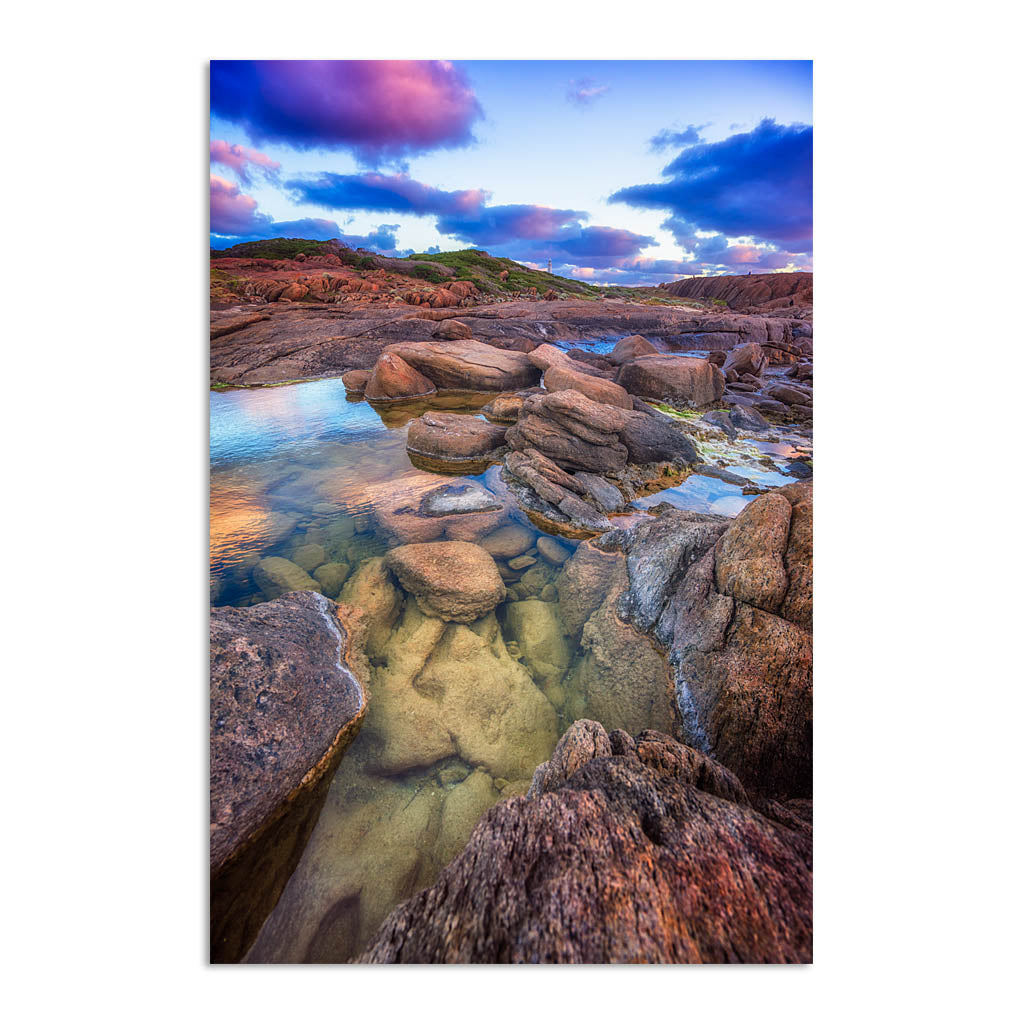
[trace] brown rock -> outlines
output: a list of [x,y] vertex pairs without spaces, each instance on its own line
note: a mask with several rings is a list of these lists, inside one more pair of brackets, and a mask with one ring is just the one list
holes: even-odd
[[452,319],[445,319],[434,333],[434,337],[444,340],[458,340],[467,339],[472,337],[472,329],[464,323],[458,320]]
[[[812,957],[812,846],[808,830],[795,831],[748,807],[738,784],[705,758],[658,733],[641,733],[635,740],[618,731],[609,738],[596,722],[575,723],[548,764],[550,779],[537,795],[503,801],[482,817],[463,852],[443,871],[437,883],[392,911],[359,963],[807,963]],[[797,817],[786,807],[787,821]]]
[[342,380],[347,393],[358,395],[362,395],[365,391],[367,383],[371,375],[370,371],[364,370],[352,370],[342,375]]
[[631,394],[641,397],[696,408],[702,408],[721,398],[725,384],[720,372],[708,360],[667,355],[651,355],[639,357],[623,365],[617,377],[617,382]]
[[767,358],[761,346],[755,342],[739,345],[730,351],[722,367],[724,373],[733,372],[740,376],[747,373],[757,378],[767,364]]
[[434,384],[393,352],[386,351],[379,358],[366,384],[364,393],[367,401],[394,401],[422,397],[437,392]]
[[295,867],[322,808],[328,786],[343,753],[360,728],[367,700],[356,673],[366,674],[365,663],[353,645],[353,612],[316,593],[302,592],[246,608],[212,608],[210,615],[211,686],[210,708],[211,864],[211,959],[215,962],[236,962],[244,955]]
[[539,384],[540,372],[524,353],[502,350],[473,339],[447,342],[400,343],[388,346],[384,351],[403,359],[430,380],[438,389],[480,391],[513,391]]
[[575,390],[596,402],[632,410],[632,399],[625,389],[612,381],[579,372],[567,366],[553,365],[544,372],[543,383],[548,392]]
[[451,541],[406,545],[390,550],[384,562],[396,575],[404,588],[413,595],[424,614],[448,621],[469,623],[484,616],[505,598],[505,587],[492,557],[483,548],[471,543]]
[[458,463],[496,458],[505,445],[506,428],[502,425],[490,423],[472,416],[434,412],[428,412],[410,422],[407,437],[407,449],[411,453],[444,463]]
[[620,365],[641,356],[658,354],[658,350],[654,345],[641,335],[632,335],[617,342],[611,352],[607,356],[608,361],[616,365]]

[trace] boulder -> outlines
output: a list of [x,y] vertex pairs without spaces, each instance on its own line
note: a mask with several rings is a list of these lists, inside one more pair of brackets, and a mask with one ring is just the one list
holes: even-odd
[[374,662],[379,659],[403,606],[403,599],[395,584],[390,571],[386,568],[382,557],[372,557],[362,562],[344,585],[340,597],[343,604],[359,609],[363,616],[366,628],[365,650],[368,657]]
[[272,600],[288,592],[309,590],[321,593],[321,586],[302,568],[294,562],[282,557],[274,556],[261,559],[253,569],[253,580],[268,600]]
[[616,381],[631,394],[643,398],[667,402],[674,405],[702,408],[721,398],[724,391],[725,382],[720,371],[705,359],[668,355],[651,355],[639,357],[622,365]]
[[531,796],[503,801],[486,813],[463,850],[434,884],[393,910],[358,961],[367,963],[809,963],[812,957],[812,844],[808,832],[797,831],[753,809],[719,767],[664,735],[650,731],[633,738],[619,731],[603,736],[598,723],[585,723],[586,732],[559,746],[551,776]]
[[550,565],[559,566],[568,560],[572,553],[570,549],[553,538],[541,535],[537,540],[537,550]]
[[322,587],[322,592],[329,597],[336,598],[339,594],[343,585],[352,569],[347,562],[328,562],[319,566],[312,575]]
[[411,455],[419,456],[424,468],[435,468],[431,463],[456,465],[497,459],[505,446],[506,426],[491,423],[473,416],[430,411],[410,422],[407,437],[407,449]]
[[669,462],[688,465],[699,463],[701,459],[692,441],[672,419],[640,402],[641,409],[627,413],[625,426],[619,431],[619,438],[626,448],[629,463],[636,465]]
[[358,731],[366,708],[366,695],[357,673],[365,675],[366,667],[353,640],[352,612],[317,593],[294,593],[244,609],[215,607],[210,614],[210,769],[211,961],[238,962],[252,943],[295,868],[319,816],[331,779],[345,750]]
[[366,400],[379,402],[405,400],[427,396],[436,392],[434,384],[426,377],[393,352],[385,351],[377,361],[364,389]]
[[464,323],[455,319],[445,319],[434,333],[434,337],[443,340],[462,340],[472,338],[472,329]]
[[511,424],[517,421],[522,406],[525,400],[533,391],[527,391],[500,395],[482,407],[481,413],[494,423]]
[[552,392],[571,390],[578,391],[594,401],[625,409],[632,409],[632,399],[625,389],[612,381],[579,372],[569,367],[555,365],[544,371],[543,384],[546,390]]
[[517,644],[524,661],[536,682],[544,689],[561,681],[569,665],[570,653],[562,623],[555,604],[535,599],[511,602],[506,607],[506,631]]
[[347,394],[360,395],[364,394],[367,383],[370,377],[370,371],[366,370],[352,370],[342,374],[342,380]]
[[387,346],[383,353],[398,356],[430,380],[436,388],[447,390],[489,391],[514,391],[531,387],[539,383],[540,371],[524,353],[500,349],[474,340],[469,339],[446,342],[402,342]]
[[507,444],[516,452],[535,448],[562,469],[587,471],[606,475],[625,468],[628,450],[618,439],[618,433],[626,426],[626,411],[592,401],[579,391],[570,390],[532,396],[524,402],[519,419],[506,433]]
[[765,388],[763,393],[768,397],[791,406],[811,406],[813,402],[811,390],[790,384],[776,383]]
[[480,546],[494,558],[507,560],[517,557],[531,548],[534,543],[535,533],[519,525],[507,525],[483,537],[479,542]]
[[505,598],[505,587],[493,558],[482,548],[472,543],[450,541],[404,545],[391,550],[385,558],[385,565],[394,572],[404,589],[413,595],[424,614],[453,622],[470,623],[484,616]]
[[378,500],[374,508],[374,517],[382,532],[400,543],[418,543],[442,539],[472,541],[494,530],[505,518],[504,507],[492,492],[473,481],[463,479],[412,490],[396,486],[394,493]]
[[759,344],[755,342],[738,345],[729,352],[722,367],[723,373],[735,372],[739,377],[746,372],[754,376],[759,376],[768,363],[767,357]]
[[650,342],[640,335],[632,335],[618,341],[612,350],[606,357],[609,362],[619,366],[642,356],[658,354],[658,349]]
[[291,554],[291,560],[306,572],[311,573],[318,567],[324,564],[327,559],[325,550],[322,545],[314,543],[308,543],[296,547]]

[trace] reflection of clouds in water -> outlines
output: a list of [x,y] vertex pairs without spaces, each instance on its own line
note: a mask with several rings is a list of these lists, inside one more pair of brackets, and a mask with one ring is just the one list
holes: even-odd
[[757,495],[743,495],[740,487],[717,479],[693,474],[679,485],[646,497],[634,503],[640,507],[647,508],[666,502],[680,509],[698,512],[709,512],[734,516]]

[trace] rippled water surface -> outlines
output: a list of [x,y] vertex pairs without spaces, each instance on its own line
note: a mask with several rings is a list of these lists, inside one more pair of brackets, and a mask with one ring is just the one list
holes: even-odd
[[[563,728],[577,717],[595,718],[610,728],[671,730],[670,682],[664,659],[647,640],[630,633],[608,612],[618,583],[611,574],[585,629],[563,602],[563,562],[576,545],[563,539],[552,549],[503,492],[497,466],[476,477],[453,478],[417,470],[405,450],[407,423],[426,406],[391,407],[381,414],[365,402],[348,401],[340,379],[218,393],[210,394],[211,599],[214,604],[244,606],[270,599],[283,589],[315,588],[364,612],[369,623],[370,705],[362,729],[342,762],[303,858],[247,958],[255,962],[342,961],[357,954],[394,905],[433,882],[441,868],[461,849],[479,816],[497,800],[526,791],[534,767],[548,757]],[[509,593],[495,611],[471,624],[448,623],[426,616],[381,566],[381,556],[397,544],[424,539],[461,539],[494,545],[498,531],[511,540],[494,556]],[[398,512],[416,506],[426,492],[457,479],[489,488],[501,508],[478,515],[479,529],[464,515],[437,537],[396,536],[421,524]],[[661,503],[733,516],[755,496],[737,484],[694,474],[678,486],[636,502],[637,509]],[[808,454],[789,441],[771,449],[750,444],[736,454],[730,468],[754,484],[773,486],[793,480],[780,472],[788,459]],[[451,396],[433,405],[475,416],[485,398]],[[606,351],[617,339],[600,339],[591,350]],[[287,580],[263,570],[285,566]]]

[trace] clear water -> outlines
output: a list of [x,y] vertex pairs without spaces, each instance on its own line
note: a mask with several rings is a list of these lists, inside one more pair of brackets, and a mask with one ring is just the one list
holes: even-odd
[[[253,962],[343,961],[359,952],[393,906],[434,881],[442,867],[461,850],[480,815],[497,800],[526,791],[534,767],[549,756],[562,730],[577,717],[594,717],[610,729],[671,728],[669,672],[659,652],[636,636],[616,636],[614,622],[570,635],[560,601],[561,569],[537,551],[540,533],[509,500],[488,517],[482,543],[498,528],[517,527],[526,565],[509,556],[496,558],[509,592],[494,613],[470,625],[445,624],[422,616],[412,598],[393,586],[399,610],[389,617],[380,609],[380,586],[364,586],[380,556],[402,541],[388,526],[387,509],[416,502],[426,491],[457,479],[487,486],[502,500],[496,467],[479,476],[455,478],[422,471],[411,464],[405,448],[408,421],[427,407],[421,404],[390,408],[382,414],[364,402],[349,401],[339,379],[276,387],[210,394],[211,600],[217,605],[245,606],[271,598],[255,569],[269,555],[299,562],[302,578],[322,577],[324,592],[365,611],[377,636],[371,654],[370,705],[362,729],[343,760],[302,860],[247,958]],[[693,474],[678,486],[636,502],[638,510],[666,501],[679,507],[734,516],[752,499],[740,486]],[[805,454],[788,442],[771,451],[751,445],[735,450],[736,472],[761,485],[793,481],[756,460]],[[474,416],[490,396],[450,396],[432,405]],[[616,642],[629,647],[630,659],[614,656]],[[560,539],[567,555],[575,543]]]

